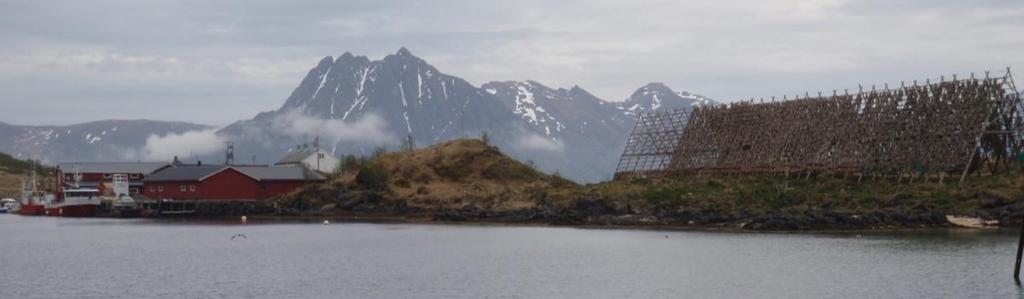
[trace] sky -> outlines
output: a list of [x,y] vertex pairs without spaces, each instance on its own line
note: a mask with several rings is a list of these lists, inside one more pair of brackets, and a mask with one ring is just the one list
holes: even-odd
[[990,70],[1003,74],[1005,67],[1024,68],[1024,1],[879,0],[605,1],[136,1],[0,1],[0,122],[30,125],[62,125],[102,119],[156,119],[223,125],[280,107],[309,69],[325,56],[337,56],[347,51],[378,60],[404,46],[448,75],[459,76],[476,85],[498,80],[535,80],[551,87],[579,86],[608,101],[621,101],[648,82],[663,82],[677,91],[690,91],[722,101],[788,95],[900,82]]

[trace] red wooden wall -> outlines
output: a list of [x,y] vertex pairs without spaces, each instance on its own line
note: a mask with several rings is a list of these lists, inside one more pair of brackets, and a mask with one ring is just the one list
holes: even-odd
[[259,194],[260,186],[256,180],[233,169],[227,169],[216,174],[208,178],[200,183],[199,198],[207,200],[255,199],[260,199]]
[[[147,197],[156,199],[191,200],[262,200],[294,191],[307,183],[303,181],[258,181],[233,169],[226,169],[200,182],[193,181],[173,182],[145,182],[144,193]],[[185,186],[185,191],[181,191],[181,186]],[[195,191],[191,191],[191,186],[195,186]],[[164,191],[159,191],[162,186]]]

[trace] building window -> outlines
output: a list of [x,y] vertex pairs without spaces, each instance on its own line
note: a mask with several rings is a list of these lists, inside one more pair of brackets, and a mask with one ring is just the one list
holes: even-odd
[[109,179],[111,178],[111,174],[109,173],[104,173],[103,176],[105,179]]
[[135,173],[131,174],[130,175],[130,179],[137,179],[139,178],[139,174]]
[[196,189],[195,185],[190,185],[189,187],[189,191],[191,192],[195,192],[196,190]]
[[186,190],[186,186],[185,185],[181,185],[180,187],[180,191],[183,192],[187,191]]
[[154,192],[154,188],[153,186],[149,186],[148,188],[149,192]]
[[158,191],[159,192],[163,192],[163,186],[159,186],[157,187]]

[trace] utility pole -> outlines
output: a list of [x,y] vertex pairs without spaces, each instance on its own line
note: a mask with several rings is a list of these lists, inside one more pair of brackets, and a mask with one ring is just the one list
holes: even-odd
[[316,170],[320,172],[320,161],[323,157],[322,153],[321,155],[320,148],[319,137],[318,135],[315,139],[314,144],[316,152],[317,158]]

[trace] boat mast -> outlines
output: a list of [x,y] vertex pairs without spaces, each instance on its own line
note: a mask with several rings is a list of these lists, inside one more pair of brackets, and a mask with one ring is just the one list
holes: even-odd
[[75,189],[79,189],[82,178],[81,168],[77,167],[74,167],[74,179],[73,186]]
[[30,189],[33,196],[37,195],[38,192],[37,187],[37,180],[36,173],[35,169],[33,169],[31,175],[32,173],[31,180],[31,189]]

